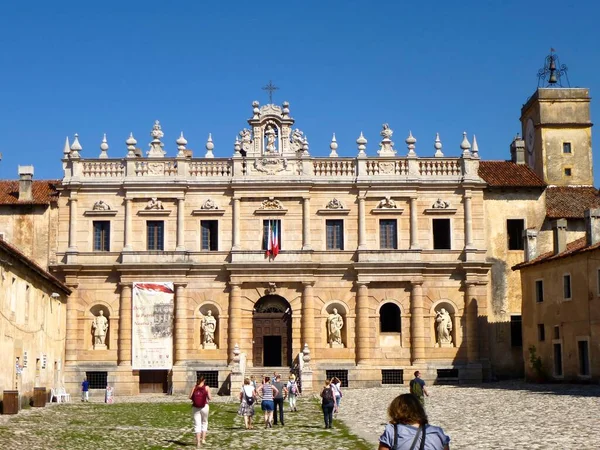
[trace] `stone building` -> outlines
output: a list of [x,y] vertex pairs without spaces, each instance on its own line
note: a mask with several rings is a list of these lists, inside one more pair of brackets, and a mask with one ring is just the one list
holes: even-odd
[[[119,393],[163,391],[171,380],[175,391],[185,391],[202,371],[219,387],[232,375],[267,372],[301,366],[305,383],[335,374],[354,387],[403,382],[417,368],[428,378],[472,382],[522,373],[520,277],[509,268],[522,260],[522,231],[531,228],[540,231],[540,248],[544,247],[551,206],[570,196],[595,202],[598,194],[592,186],[589,99],[587,89],[538,89],[521,111],[524,140],[516,137],[511,146],[511,161],[481,161],[476,140],[463,135],[460,158],[444,156],[439,136],[434,143],[435,154],[424,157],[409,133],[403,157],[392,139],[393,130],[384,123],[376,156],[361,133],[356,157],[339,157],[334,135],[328,157],[311,157],[307,138],[294,125],[287,101],[280,105],[253,103],[249,127],[240,132],[231,158],[215,158],[210,136],[204,157],[194,157],[182,134],[176,141],[177,155],[167,158],[161,125],[156,121],[146,158],[132,135],[127,141],[126,157],[110,158],[105,138],[98,158],[86,157],[77,138],[63,149],[64,176],[60,184],[57,252],[52,269],[73,291],[67,305],[66,382],[73,390],[86,372],[95,387],[114,385]],[[576,238],[583,233],[582,218],[574,217],[569,232]]]
[[523,296],[523,346],[527,377],[533,380],[549,378],[556,380],[579,381],[600,381],[600,213],[600,209],[586,210],[586,236],[567,243],[567,219],[556,220],[553,224],[553,249],[539,256],[537,250],[537,232],[528,231],[528,243],[525,253],[525,262],[514,266],[515,270],[520,270]]

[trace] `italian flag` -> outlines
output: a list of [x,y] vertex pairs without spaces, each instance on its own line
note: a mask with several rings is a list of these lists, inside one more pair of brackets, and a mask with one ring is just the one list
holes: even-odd
[[266,256],[270,256],[274,257],[278,255],[279,251],[279,240],[278,235],[277,220],[269,220],[268,225],[268,230],[267,245]]

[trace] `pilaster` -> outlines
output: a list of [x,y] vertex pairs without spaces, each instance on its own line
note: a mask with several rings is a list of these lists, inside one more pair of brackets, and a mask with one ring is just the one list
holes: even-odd
[[230,293],[229,296],[229,309],[228,332],[228,355],[229,363],[232,364],[234,356],[234,349],[236,344],[240,343],[241,339],[242,312],[241,307],[241,284],[236,282],[229,282]]
[[410,298],[411,320],[411,357],[413,365],[423,363],[425,358],[425,346],[424,323],[424,307],[422,291],[423,280],[416,280],[411,282],[411,294]]
[[119,283],[120,289],[119,315],[118,364],[121,366],[131,366],[132,326],[132,283]]
[[357,364],[364,363],[370,356],[370,330],[368,300],[368,283],[362,282],[356,282],[357,288],[356,309],[357,317],[356,340],[356,352]]

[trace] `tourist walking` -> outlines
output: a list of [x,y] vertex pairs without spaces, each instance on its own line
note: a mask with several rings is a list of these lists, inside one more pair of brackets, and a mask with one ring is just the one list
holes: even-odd
[[298,385],[294,374],[290,374],[289,380],[286,386],[290,410],[291,411],[297,411],[297,398],[300,394]]
[[89,402],[89,382],[85,376],[84,379],[82,383],[82,390],[81,401],[84,402]]
[[209,407],[209,402],[211,398],[210,388],[206,384],[205,377],[201,375],[198,378],[196,384],[191,391],[189,397],[192,401],[192,411],[194,423],[194,431],[196,435],[196,444],[198,448],[203,444],[205,444],[208,425]]
[[274,401],[274,397],[278,394],[277,388],[270,384],[270,376],[265,376],[262,385],[258,389],[258,393],[262,399],[261,404],[261,408],[264,412],[265,428],[272,428],[273,420]]
[[283,427],[284,425],[284,412],[283,408],[284,400],[287,395],[287,388],[281,380],[281,377],[278,373],[275,380],[272,384],[278,391],[277,395],[274,396],[274,425],[278,425],[278,409],[279,411],[279,421]]
[[334,413],[335,413],[339,412],[342,395],[343,395],[341,389],[341,381],[336,377],[332,377],[331,382],[332,388],[334,393],[335,401]]
[[321,391],[320,395],[322,399],[322,408],[324,416],[325,428],[332,428],[333,416],[333,412],[335,405],[335,398],[332,386],[330,380],[326,380],[323,388]]
[[390,419],[390,423],[386,425],[384,431],[379,440],[379,450],[410,450],[414,449],[427,450],[449,450],[450,437],[445,434],[442,428],[434,426],[428,424],[428,418],[422,405],[415,395],[411,394],[402,394],[395,398],[390,404],[388,408],[388,415]]
[[254,407],[257,395],[257,393],[250,379],[251,378],[246,377],[245,379],[239,395],[241,403],[238,412],[244,419],[245,429],[253,429],[253,417],[255,412]]
[[425,382],[420,378],[421,374],[419,371],[415,371],[414,374],[415,378],[409,382],[409,387],[410,393],[414,395],[418,398],[424,408],[425,405],[424,396],[429,396],[429,395],[425,386]]

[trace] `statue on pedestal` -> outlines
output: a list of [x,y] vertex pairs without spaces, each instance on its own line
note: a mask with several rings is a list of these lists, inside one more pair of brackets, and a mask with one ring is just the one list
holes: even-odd
[[213,349],[217,347],[214,341],[215,337],[216,325],[216,318],[212,315],[212,311],[208,310],[206,315],[203,318],[201,324],[201,328],[203,332],[203,349],[211,348]]
[[452,328],[452,322],[450,314],[444,309],[446,308],[441,308],[436,314],[436,329],[437,339],[439,347],[443,347],[452,346],[452,338],[451,334]]
[[109,326],[108,321],[104,314],[103,310],[99,310],[99,315],[95,317],[92,323],[92,329],[94,337],[94,349],[106,349],[105,339],[107,332]]
[[343,318],[338,312],[337,308],[334,308],[332,313],[328,317],[327,321],[328,335],[329,333],[328,339],[331,347],[343,347],[341,335],[341,331],[343,327]]

